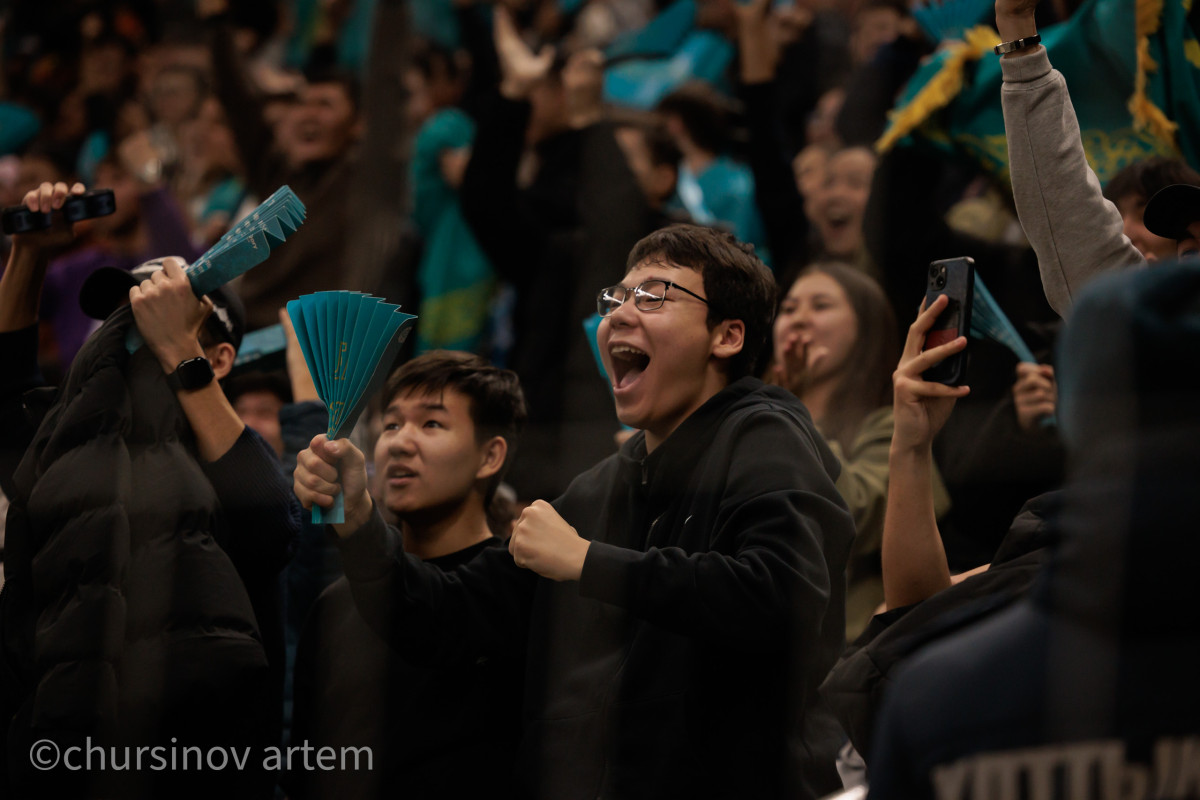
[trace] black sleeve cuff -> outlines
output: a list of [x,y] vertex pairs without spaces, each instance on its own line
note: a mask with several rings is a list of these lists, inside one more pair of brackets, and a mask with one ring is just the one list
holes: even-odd
[[579,590],[581,595],[617,605],[627,606],[633,586],[635,565],[643,559],[645,554],[637,551],[601,542],[592,541],[589,546],[579,581]]
[[350,580],[363,582],[381,579],[387,575],[395,557],[402,548],[398,534],[385,523],[374,505],[370,517],[363,526],[347,537],[339,537],[329,525],[327,530],[341,554],[345,574]]
[[0,380],[11,389],[11,394],[19,394],[43,384],[37,361],[38,339],[38,328],[37,323],[22,329],[0,333]]
[[225,507],[265,506],[269,507],[278,504],[280,499],[290,493],[290,485],[285,484],[278,460],[270,446],[250,427],[246,426],[230,449],[214,462],[202,463],[202,467]]

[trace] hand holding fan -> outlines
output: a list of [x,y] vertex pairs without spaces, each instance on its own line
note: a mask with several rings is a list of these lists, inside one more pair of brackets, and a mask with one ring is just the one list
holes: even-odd
[[[367,402],[381,386],[400,346],[411,329],[415,316],[400,312],[398,306],[384,302],[381,298],[350,291],[328,291],[303,296],[287,303],[287,310],[318,394],[329,410],[328,439],[336,439],[351,431]],[[344,497],[339,493],[331,509],[324,510],[314,505],[312,512],[313,524],[344,523]]]
[[[974,284],[974,303],[970,325],[971,335],[976,338],[993,340],[1009,349],[1022,362],[1039,363],[1016,329],[984,284],[977,272]],[[1042,419],[1042,426],[1051,426],[1056,424],[1056,418],[1052,415]]]
[[[205,295],[244,273],[267,258],[272,250],[288,238],[304,221],[306,208],[286,184],[278,190],[223,236],[207,251],[185,269],[197,297]],[[143,340],[137,330],[131,328],[126,339],[127,350],[131,353],[141,347]]]

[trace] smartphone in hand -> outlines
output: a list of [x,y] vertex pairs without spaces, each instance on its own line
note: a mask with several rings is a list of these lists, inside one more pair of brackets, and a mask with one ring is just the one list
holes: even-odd
[[[938,297],[944,294],[949,298],[948,305],[939,315],[927,334],[923,350],[945,344],[959,337],[969,335],[974,289],[974,260],[968,256],[931,262],[927,275],[926,308]],[[967,351],[965,350],[946,359],[923,373],[923,379],[952,386],[963,385],[966,381]]]

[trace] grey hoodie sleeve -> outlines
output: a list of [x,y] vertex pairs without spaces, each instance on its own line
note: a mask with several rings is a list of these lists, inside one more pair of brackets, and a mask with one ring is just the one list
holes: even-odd
[[1103,197],[1101,186],[1086,160],[1078,122],[1063,75],[1052,68],[1044,46],[1026,55],[1002,59],[1002,99],[1014,199],[1021,224],[1037,255],[1044,291],[1051,306],[1061,315],[1066,317],[1075,295],[1086,282],[1105,271],[1143,265],[1147,262],[1124,234],[1121,215],[1115,206]]

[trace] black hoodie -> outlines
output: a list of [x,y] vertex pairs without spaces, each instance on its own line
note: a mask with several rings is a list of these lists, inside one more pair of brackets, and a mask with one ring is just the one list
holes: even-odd
[[477,657],[502,647],[526,645],[525,726],[517,764],[517,778],[528,796],[545,798],[816,797],[838,787],[833,757],[844,736],[818,701],[816,688],[841,651],[844,626],[845,564],[853,536],[853,522],[834,485],[838,467],[801,404],[786,391],[744,378],[711,398],[647,457],[642,433],[574,482],[554,506],[591,543],[580,581],[555,583],[516,567],[507,551],[488,552],[448,575],[400,552],[399,537],[377,517],[341,544],[356,604],[367,620],[411,656],[444,662]]

